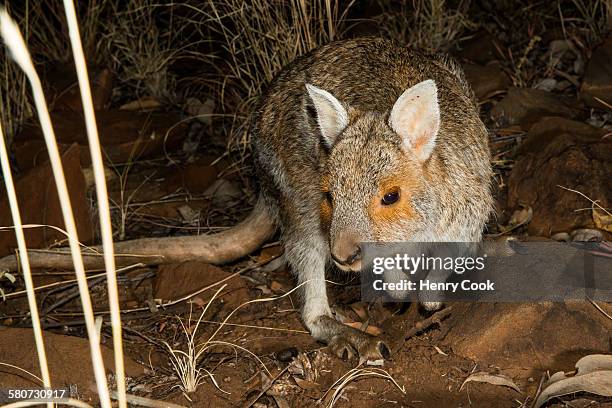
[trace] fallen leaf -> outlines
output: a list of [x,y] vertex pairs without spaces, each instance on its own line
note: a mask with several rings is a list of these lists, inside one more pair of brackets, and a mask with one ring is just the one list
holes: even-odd
[[283,286],[280,282],[273,280],[270,284],[270,289],[274,292],[282,292],[283,290]]
[[358,302],[350,305],[350,307],[358,316],[362,321],[366,321],[368,318],[368,312],[364,303],[360,302]]
[[505,233],[509,232],[529,223],[533,217],[533,211],[532,207],[528,206],[526,207],[522,206],[519,210],[514,211],[507,225],[500,225],[500,230]]
[[[379,328],[377,326],[369,325],[365,328],[365,332],[372,335],[377,336],[381,335],[383,331]],[[353,328],[364,331],[362,329],[363,323],[361,322],[344,322],[344,324]]]
[[282,246],[278,245],[274,245],[262,249],[258,258],[258,262],[262,263],[267,261],[271,259],[278,258],[283,253],[283,249]]
[[294,380],[299,387],[305,390],[311,390],[320,389],[321,385],[315,382],[310,381],[302,379],[298,377],[293,377]]
[[177,210],[183,219],[183,221],[187,223],[188,224],[192,224],[198,221],[199,217],[199,212],[195,210],[185,203],[184,205],[180,206]]
[[263,295],[272,295],[272,291],[268,286],[264,285],[259,285],[254,288],[261,290],[259,291],[261,291]]
[[612,232],[612,215],[596,208],[594,208],[592,212],[593,221],[597,229],[604,230],[608,232]]
[[196,296],[191,299],[192,304],[193,303],[196,304],[199,308],[203,308],[206,306],[207,302],[200,297],[198,296]]
[[[85,184],[87,189],[95,185],[94,175],[92,166],[87,168],[82,168],[83,176],[85,180]],[[108,167],[104,166],[104,172],[105,180],[108,182],[117,178],[117,173]]]
[[533,214],[533,209],[530,207],[523,207],[519,210],[516,210],[511,217],[508,226],[511,227],[515,227],[520,225],[524,225],[531,221]]
[[521,392],[518,386],[508,377],[504,375],[500,374],[492,374],[484,372],[477,372],[470,375],[463,383],[460,388],[460,392],[464,385],[469,382],[479,382],[488,383],[493,385],[504,386],[508,387],[520,393]]
[[301,379],[308,381],[315,382],[319,375],[317,368],[313,365],[306,353],[299,353],[293,360],[289,365],[288,371],[294,378],[297,376],[302,377]]
[[569,376],[562,372],[558,372],[552,375],[549,380],[543,387],[542,391],[536,401],[534,407],[538,408],[552,398],[574,393],[579,392],[586,392],[607,397],[612,397],[612,355],[595,354],[586,356],[580,359],[575,366],[577,370],[574,376]]
[[[276,403],[279,408],[290,408],[290,406],[286,400],[282,397],[278,395],[272,395],[272,397]],[[266,394],[270,394],[269,392]]]
[[153,97],[144,97],[144,98],[137,100],[129,102],[119,107],[119,110],[130,111],[134,111],[155,109],[161,106],[161,102]]

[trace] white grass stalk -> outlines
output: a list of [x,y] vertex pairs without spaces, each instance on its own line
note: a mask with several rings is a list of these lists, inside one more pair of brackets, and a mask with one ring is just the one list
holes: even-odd
[[[41,404],[39,400],[24,400],[8,404],[4,405],[3,404],[3,408],[14,408],[31,407],[40,406]],[[59,399],[55,401],[61,405],[65,405],[80,408],[94,408],[88,404],[78,400],[70,398],[63,399]]]
[[114,353],[117,390],[119,408],[127,408],[125,375],[122,342],[122,331],[115,263],[111,221],[108,196],[103,162],[91,92],[89,77],[78,25],[77,17],[73,0],[63,0],[69,31],[69,35],[75,62],[85,119],[94,175],[100,222],[105,267],[106,269]]
[[96,330],[93,311],[83,261],[79,247],[78,236],[63,169],[63,167],[42,86],[19,28],[3,8],[0,12],[0,32],[7,47],[13,58],[25,73],[31,85],[36,109],[39,117],[57,189],[62,212],[68,235],[68,239],[78,284],[86,327],[88,334],[95,379],[102,408],[110,408],[111,404],[99,342],[99,338]]
[[0,125],[0,159],[4,182],[6,188],[17,241],[19,258],[22,266],[24,281],[26,289],[32,324],[41,373],[43,386],[46,387],[51,387],[50,379],[39,316],[37,306],[27,250],[19,209],[15,188],[13,180],[2,127]]

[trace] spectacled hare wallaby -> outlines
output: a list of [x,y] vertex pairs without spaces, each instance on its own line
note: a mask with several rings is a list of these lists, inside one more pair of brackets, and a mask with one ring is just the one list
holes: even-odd
[[[263,97],[253,120],[251,138],[261,191],[255,210],[245,221],[223,236],[216,244],[223,262],[247,254],[280,229],[288,263],[303,287],[303,321],[315,338],[327,343],[331,351],[341,357],[352,357],[357,351],[362,361],[389,357],[388,348],[381,340],[338,322],[332,316],[326,292],[325,269],[333,264],[342,270],[354,272],[360,269],[360,241],[406,241],[423,242],[440,241],[469,242],[480,241],[483,228],[491,208],[489,152],[485,127],[479,118],[477,105],[460,68],[445,57],[428,57],[386,40],[373,38],[333,42],[302,56],[280,72]],[[436,308],[438,304],[426,303],[425,307]]]

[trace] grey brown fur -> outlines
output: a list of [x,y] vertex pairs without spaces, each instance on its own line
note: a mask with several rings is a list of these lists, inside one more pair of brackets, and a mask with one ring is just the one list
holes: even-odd
[[[388,350],[380,340],[341,324],[332,317],[326,293],[325,271],[331,264],[330,247],[339,247],[349,236],[354,241],[479,241],[491,207],[489,154],[486,130],[478,115],[477,105],[459,67],[444,57],[428,57],[383,39],[371,39],[339,41],[323,46],[296,60],[279,74],[263,97],[252,126],[252,142],[261,189],[257,211],[266,213],[280,230],[285,247],[285,256],[299,283],[304,283],[303,319],[305,324],[315,338],[327,343],[336,354],[347,357],[357,352],[362,359],[375,359],[387,356]],[[401,139],[389,125],[390,110],[404,91],[425,80],[433,80],[437,89],[440,123],[433,153],[422,163],[403,147]],[[348,112],[348,124],[329,146],[323,141],[312,99],[307,92],[306,83],[333,94]],[[382,180],[400,173],[409,185],[401,186],[403,199],[411,210],[409,217],[381,221],[372,216],[368,209],[377,200]],[[330,193],[332,213],[329,220],[322,220],[323,183]]]

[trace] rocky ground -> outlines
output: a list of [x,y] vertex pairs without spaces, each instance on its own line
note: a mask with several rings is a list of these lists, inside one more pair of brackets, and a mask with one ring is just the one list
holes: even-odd
[[[382,366],[364,366],[353,372],[357,362],[337,360],[309,336],[299,320],[299,298],[289,293],[295,282],[282,261],[282,247],[276,241],[236,264],[220,267],[193,262],[152,267],[136,266],[119,274],[129,393],[189,406],[303,407],[321,404],[342,407],[507,407],[530,406],[554,372],[573,372],[577,361],[590,354],[611,354],[612,304],[599,302],[516,304],[452,304],[441,320],[427,326],[429,316],[416,305],[361,304],[357,281],[329,287],[340,320],[389,340],[393,357]],[[497,209],[487,228],[488,239],[512,235],[524,240],[599,241],[612,239],[612,98],[612,37],[586,50],[560,34],[543,39],[528,62],[539,75],[528,86],[517,79],[517,70],[510,68],[504,44],[492,34],[479,31],[454,52],[461,63],[481,105],[483,121],[489,126]],[[114,75],[102,68],[94,73],[99,130],[109,164],[107,172],[117,239],[208,233],[233,225],[248,213],[254,197],[248,157],[238,162],[224,155],[225,142],[208,114],[214,111],[214,100],[193,101],[184,111],[202,115],[200,119],[183,121],[185,113],[171,113],[149,98],[109,108]],[[71,271],[40,271],[35,274],[36,286],[47,285],[38,296],[52,378],[55,386],[70,385],[75,397],[96,401],[87,343]],[[58,73],[49,72],[46,81],[53,103],[52,116],[61,147],[81,241],[87,244],[97,241],[91,170],[78,96],[68,68],[58,67]],[[40,130],[33,124],[15,138],[14,158],[19,171],[17,186],[25,224],[63,225]],[[15,282],[1,281],[6,298],[0,305],[0,383],[2,387],[34,387],[37,381],[4,363],[39,373],[20,274]],[[179,379],[171,364],[169,349],[184,349],[188,335],[210,344],[199,365],[215,377],[205,376],[197,391],[186,396],[178,389]],[[612,401],[601,395],[575,391],[547,403],[552,407],[612,407]],[[65,244],[63,236],[50,228],[28,230],[30,248],[48,248]],[[108,310],[104,280],[91,270],[91,289],[96,311]],[[111,381],[113,377],[110,327],[106,318],[102,327],[103,352]],[[0,255],[9,255],[16,246],[11,232],[0,233]],[[0,199],[0,225],[12,225],[6,198]],[[192,330],[205,305],[209,306],[196,333]],[[278,297],[278,299],[244,305],[248,300]],[[600,394],[612,395],[609,381]],[[212,299],[222,280],[226,286]],[[199,291],[217,283],[213,290]]]

